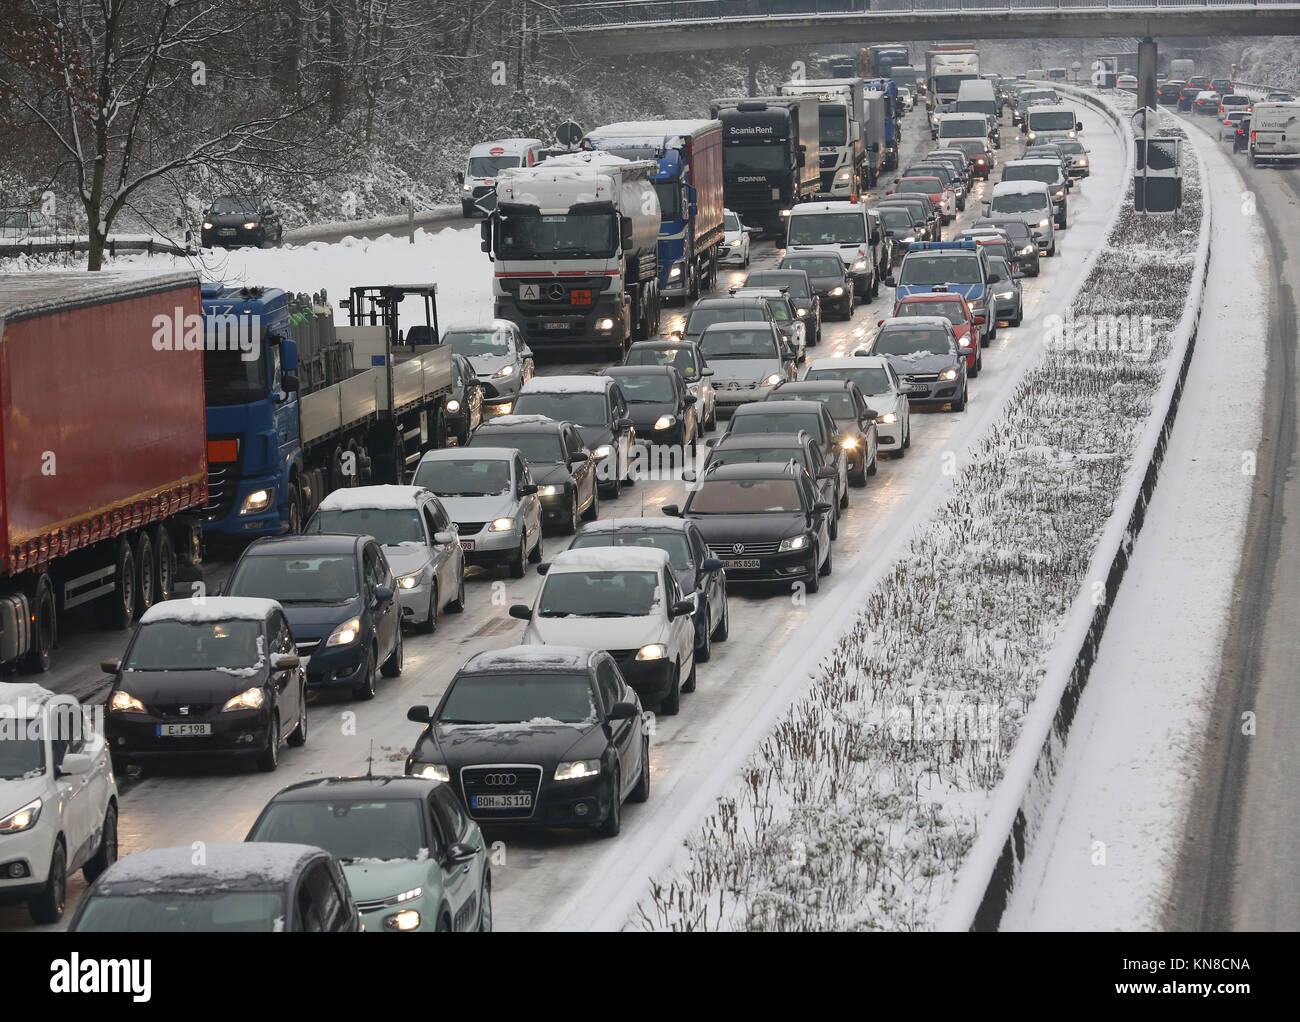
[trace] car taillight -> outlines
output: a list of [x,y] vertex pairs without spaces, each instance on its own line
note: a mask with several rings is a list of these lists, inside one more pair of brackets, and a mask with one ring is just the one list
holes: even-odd
[[1252,130],[1250,136],[1252,142],[1256,141],[1256,132]]

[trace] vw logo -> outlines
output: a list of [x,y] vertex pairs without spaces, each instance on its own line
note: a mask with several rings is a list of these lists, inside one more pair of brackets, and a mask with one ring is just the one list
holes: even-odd
[[740,554],[744,552],[745,548],[743,543],[734,543],[733,546],[733,553]]
[[566,296],[566,290],[562,285],[556,284],[550,287],[548,291],[548,295],[550,299],[557,302],[563,300]]
[[517,784],[517,776],[512,773],[497,773],[485,775],[482,783],[491,786],[505,786]]

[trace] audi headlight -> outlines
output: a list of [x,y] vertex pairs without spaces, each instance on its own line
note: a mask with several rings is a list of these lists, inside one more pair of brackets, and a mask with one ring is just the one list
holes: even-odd
[[662,415],[656,419],[653,428],[655,430],[662,430],[667,429],[675,423],[675,416],[671,415]]
[[877,418],[878,423],[886,425],[891,425],[896,423],[898,418],[897,414],[894,412],[886,412]]
[[326,646],[342,646],[351,644],[357,640],[360,630],[360,618],[354,618],[341,624],[334,629],[326,640]]
[[1035,246],[1031,245],[1026,245],[1020,250],[1020,254],[1025,255],[1034,253]]
[[548,484],[540,487],[538,492],[540,496],[556,496],[562,493],[564,488],[562,484]]
[[559,781],[588,778],[600,775],[600,762],[597,758],[589,760],[567,761],[558,763],[552,779]]
[[202,229],[207,230],[213,229],[214,225],[211,221],[204,220],[202,224]]
[[422,570],[403,576],[399,576],[396,580],[399,589],[408,590],[413,589],[418,585],[423,574],[423,568]]
[[110,712],[145,712],[145,707],[140,700],[124,690],[118,689],[113,695],[109,703]]
[[502,367],[493,373],[493,378],[507,378],[511,376],[515,373],[516,369],[515,365],[509,364]]
[[[729,243],[730,247],[735,248],[740,247],[742,243],[741,239],[738,238],[733,240]],[[670,277],[676,269],[674,267],[674,271],[670,271]]]
[[604,458],[609,456],[612,451],[612,446],[607,444],[598,446],[593,453],[596,458]]
[[774,386],[783,381],[784,378],[782,374],[778,373],[772,373],[766,377],[761,381],[761,385],[766,386]]
[[1038,222],[1038,228],[1044,228],[1050,225],[1050,218],[1044,218]]
[[264,693],[260,687],[255,687],[246,690],[226,701],[221,712],[262,708],[264,701]]
[[1008,300],[1015,296],[1013,291],[1005,291],[996,293],[997,300]]
[[413,909],[407,909],[385,916],[383,923],[385,929],[389,931],[400,932],[412,931],[420,927],[421,919],[419,912]]
[[808,310],[804,308],[796,308],[796,314],[801,318],[805,317],[808,313]]
[[636,661],[646,661],[663,659],[667,657],[667,649],[664,644],[656,643],[650,643],[642,646],[638,651],[635,657]]
[[0,834],[15,834],[28,830],[35,825],[39,818],[43,803],[40,798],[36,798],[0,820]]
[[251,230],[256,229],[260,224],[256,221],[249,221],[251,222],[246,222],[242,225],[245,230]]
[[458,400],[453,399],[448,401],[446,407],[448,412],[455,412],[459,411],[461,406]]
[[956,369],[947,369],[940,374],[942,379],[947,381],[956,380],[958,373]]
[[806,535],[801,534],[796,536],[788,537],[780,541],[778,552],[789,552],[801,550],[807,547],[808,540]]
[[515,519],[511,517],[500,517],[493,520],[490,524],[489,531],[494,532],[503,532],[510,531],[515,525]]
[[415,771],[415,776],[446,782],[450,782],[450,773],[447,765],[439,763],[426,763],[419,766]]
[[272,491],[265,489],[260,489],[249,494],[244,500],[241,506],[240,514],[245,515],[259,512],[270,506],[272,499]]
[[837,286],[829,292],[831,297],[839,297],[844,295],[845,289],[841,286]]
[[472,185],[468,183],[462,185],[462,191],[469,194],[472,190]]

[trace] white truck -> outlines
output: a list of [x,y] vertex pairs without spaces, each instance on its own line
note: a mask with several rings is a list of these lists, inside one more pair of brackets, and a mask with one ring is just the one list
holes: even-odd
[[532,350],[548,348],[621,356],[630,342],[651,337],[659,324],[658,245],[662,211],[653,181],[659,167],[657,160],[630,161],[600,150],[553,157],[537,167],[505,169],[497,180],[497,204],[482,227],[482,247],[494,262],[494,316],[516,322]]
[[1248,151],[1248,161],[1253,166],[1265,161],[1279,162],[1300,160],[1300,102],[1263,102],[1255,104],[1251,117]]
[[962,82],[979,78],[980,62],[978,53],[972,48],[959,49],[955,47],[926,51],[928,91],[927,104],[935,113],[949,112],[955,109],[958,91]]
[[511,167],[532,167],[544,159],[544,142],[535,138],[509,138],[482,142],[472,147],[468,155],[466,170],[456,176],[461,189],[462,212],[465,218],[485,217],[494,204],[496,180],[504,169]]
[[785,96],[813,96],[819,99],[819,164],[820,182],[816,198],[847,198],[860,194],[863,179],[864,147],[864,82],[858,78],[815,80],[792,80],[779,85],[778,94]]

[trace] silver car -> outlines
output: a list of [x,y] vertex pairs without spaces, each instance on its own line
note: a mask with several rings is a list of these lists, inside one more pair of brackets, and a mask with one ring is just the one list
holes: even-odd
[[773,387],[782,381],[796,379],[796,358],[773,322],[741,322],[712,323],[700,337],[699,347],[714,370],[713,384],[718,410],[729,414],[737,407],[746,403],[764,400]]
[[505,319],[495,319],[486,324],[451,326],[442,335],[442,343],[469,360],[482,386],[484,412],[507,413],[511,410],[521,388],[533,375],[535,370],[533,353],[527,345],[517,324]]
[[804,320],[799,317],[793,300],[789,295],[788,288],[743,287],[730,289],[730,293],[736,297],[744,297],[755,296],[764,298],[772,312],[774,322],[786,342],[795,353],[797,362],[801,363],[805,362],[806,346],[806,326]]
[[447,510],[435,494],[421,486],[377,485],[338,489],[324,499],[303,532],[373,536],[381,545],[394,575],[404,623],[416,624],[431,634],[436,628],[439,610],[458,613],[464,609],[466,556]]
[[416,470],[412,485],[426,488],[438,497],[456,527],[467,564],[508,567],[513,578],[523,578],[527,560],[537,564],[542,558],[542,510],[537,486],[519,450],[505,448],[477,447],[430,450],[423,456]]

